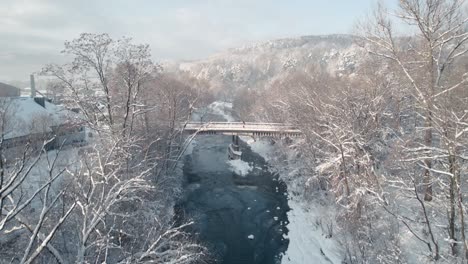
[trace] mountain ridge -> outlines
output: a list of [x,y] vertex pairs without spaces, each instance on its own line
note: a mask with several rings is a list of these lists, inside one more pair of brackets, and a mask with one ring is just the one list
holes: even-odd
[[290,38],[282,38],[250,44],[237,48],[232,48],[222,52],[214,54],[204,59],[186,62],[180,62],[175,65],[176,70],[186,72],[199,79],[204,79],[209,81],[215,91],[228,91],[232,93],[240,89],[264,89],[274,80],[293,71],[303,71],[307,72],[318,68],[337,76],[354,74],[358,66],[367,56],[365,50],[357,44],[355,36],[346,34],[332,34],[330,35],[309,35]]

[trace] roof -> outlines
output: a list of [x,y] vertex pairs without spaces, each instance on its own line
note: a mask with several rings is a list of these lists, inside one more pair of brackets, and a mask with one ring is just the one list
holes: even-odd
[[16,87],[11,85],[0,82],[0,89],[18,89],[18,90],[20,89]]
[[76,113],[68,110],[62,106],[53,104],[45,100],[45,107],[43,107],[30,97],[18,97],[14,98],[0,98],[0,112],[5,112],[6,118],[2,121],[0,117],[0,122],[5,121],[4,138],[7,139],[30,135],[31,134],[53,132],[51,127],[63,125],[70,121],[73,118],[77,118]]
[[14,93],[14,96],[16,96],[20,94],[20,89],[14,86],[8,84],[2,83],[0,81],[0,91],[7,91],[9,93]]

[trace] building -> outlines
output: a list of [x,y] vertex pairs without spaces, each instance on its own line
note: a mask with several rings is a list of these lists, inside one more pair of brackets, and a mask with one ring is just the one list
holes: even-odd
[[3,83],[0,82],[0,97],[16,97],[20,96],[20,89],[10,85]]
[[60,147],[61,145],[80,144],[84,144],[86,138],[85,129],[79,115],[67,109],[62,106],[53,104],[43,97],[7,97],[5,98],[0,98],[0,113],[2,113],[0,120],[0,133],[3,139],[3,147],[9,149],[13,149],[24,146],[28,144],[36,148],[42,147],[43,142],[48,141],[47,149],[52,149]]

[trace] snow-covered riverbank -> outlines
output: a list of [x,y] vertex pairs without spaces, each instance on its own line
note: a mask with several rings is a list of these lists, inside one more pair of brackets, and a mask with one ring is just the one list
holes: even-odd
[[[288,162],[289,166],[284,166],[284,161],[280,160],[285,152],[291,152],[287,153],[286,157],[292,155],[292,151],[289,151],[286,146],[278,146],[278,144],[274,144],[268,139],[255,140],[250,137],[241,137],[242,141],[246,142],[254,152],[262,156],[272,169],[280,175],[280,179],[286,183],[288,188],[288,204],[291,209],[287,214],[289,223],[286,226],[289,232],[284,238],[289,240],[289,246],[282,258],[282,264],[321,264],[340,263],[343,259],[339,244],[333,236],[334,220],[334,207],[330,205],[322,200],[306,200],[302,195],[304,187],[302,182],[298,180],[300,177],[298,168]],[[213,112],[221,116],[228,121],[234,121],[230,110],[233,104],[220,102],[215,102],[209,106]],[[230,167],[232,171],[239,175],[246,175],[252,169],[252,165],[242,160],[228,161]]]
[[253,151],[261,155],[271,165],[273,170],[277,171],[280,175],[280,178],[288,185],[288,204],[291,209],[288,213],[288,217],[289,223],[287,227],[289,231],[288,235],[289,243],[288,249],[282,259],[282,264],[298,264],[315,263],[320,264],[341,263],[342,259],[342,255],[339,244],[334,238],[332,234],[334,226],[334,214],[333,207],[319,201],[307,201],[301,194],[301,184],[298,180],[298,170],[292,166],[285,167],[282,163],[278,161],[279,156],[279,152],[289,151],[282,146],[272,145],[270,141],[266,139],[255,141],[247,137],[241,138],[247,142]]

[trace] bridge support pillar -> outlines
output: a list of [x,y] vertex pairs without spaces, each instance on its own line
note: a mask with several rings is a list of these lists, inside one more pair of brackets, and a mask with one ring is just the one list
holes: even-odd
[[237,135],[232,135],[232,143],[234,150],[238,151],[240,150],[239,141],[239,136]]
[[229,146],[228,151],[228,155],[229,159],[233,160],[236,159],[240,159],[241,157],[242,152],[240,151],[239,140],[239,136],[237,135],[232,135],[232,142]]

